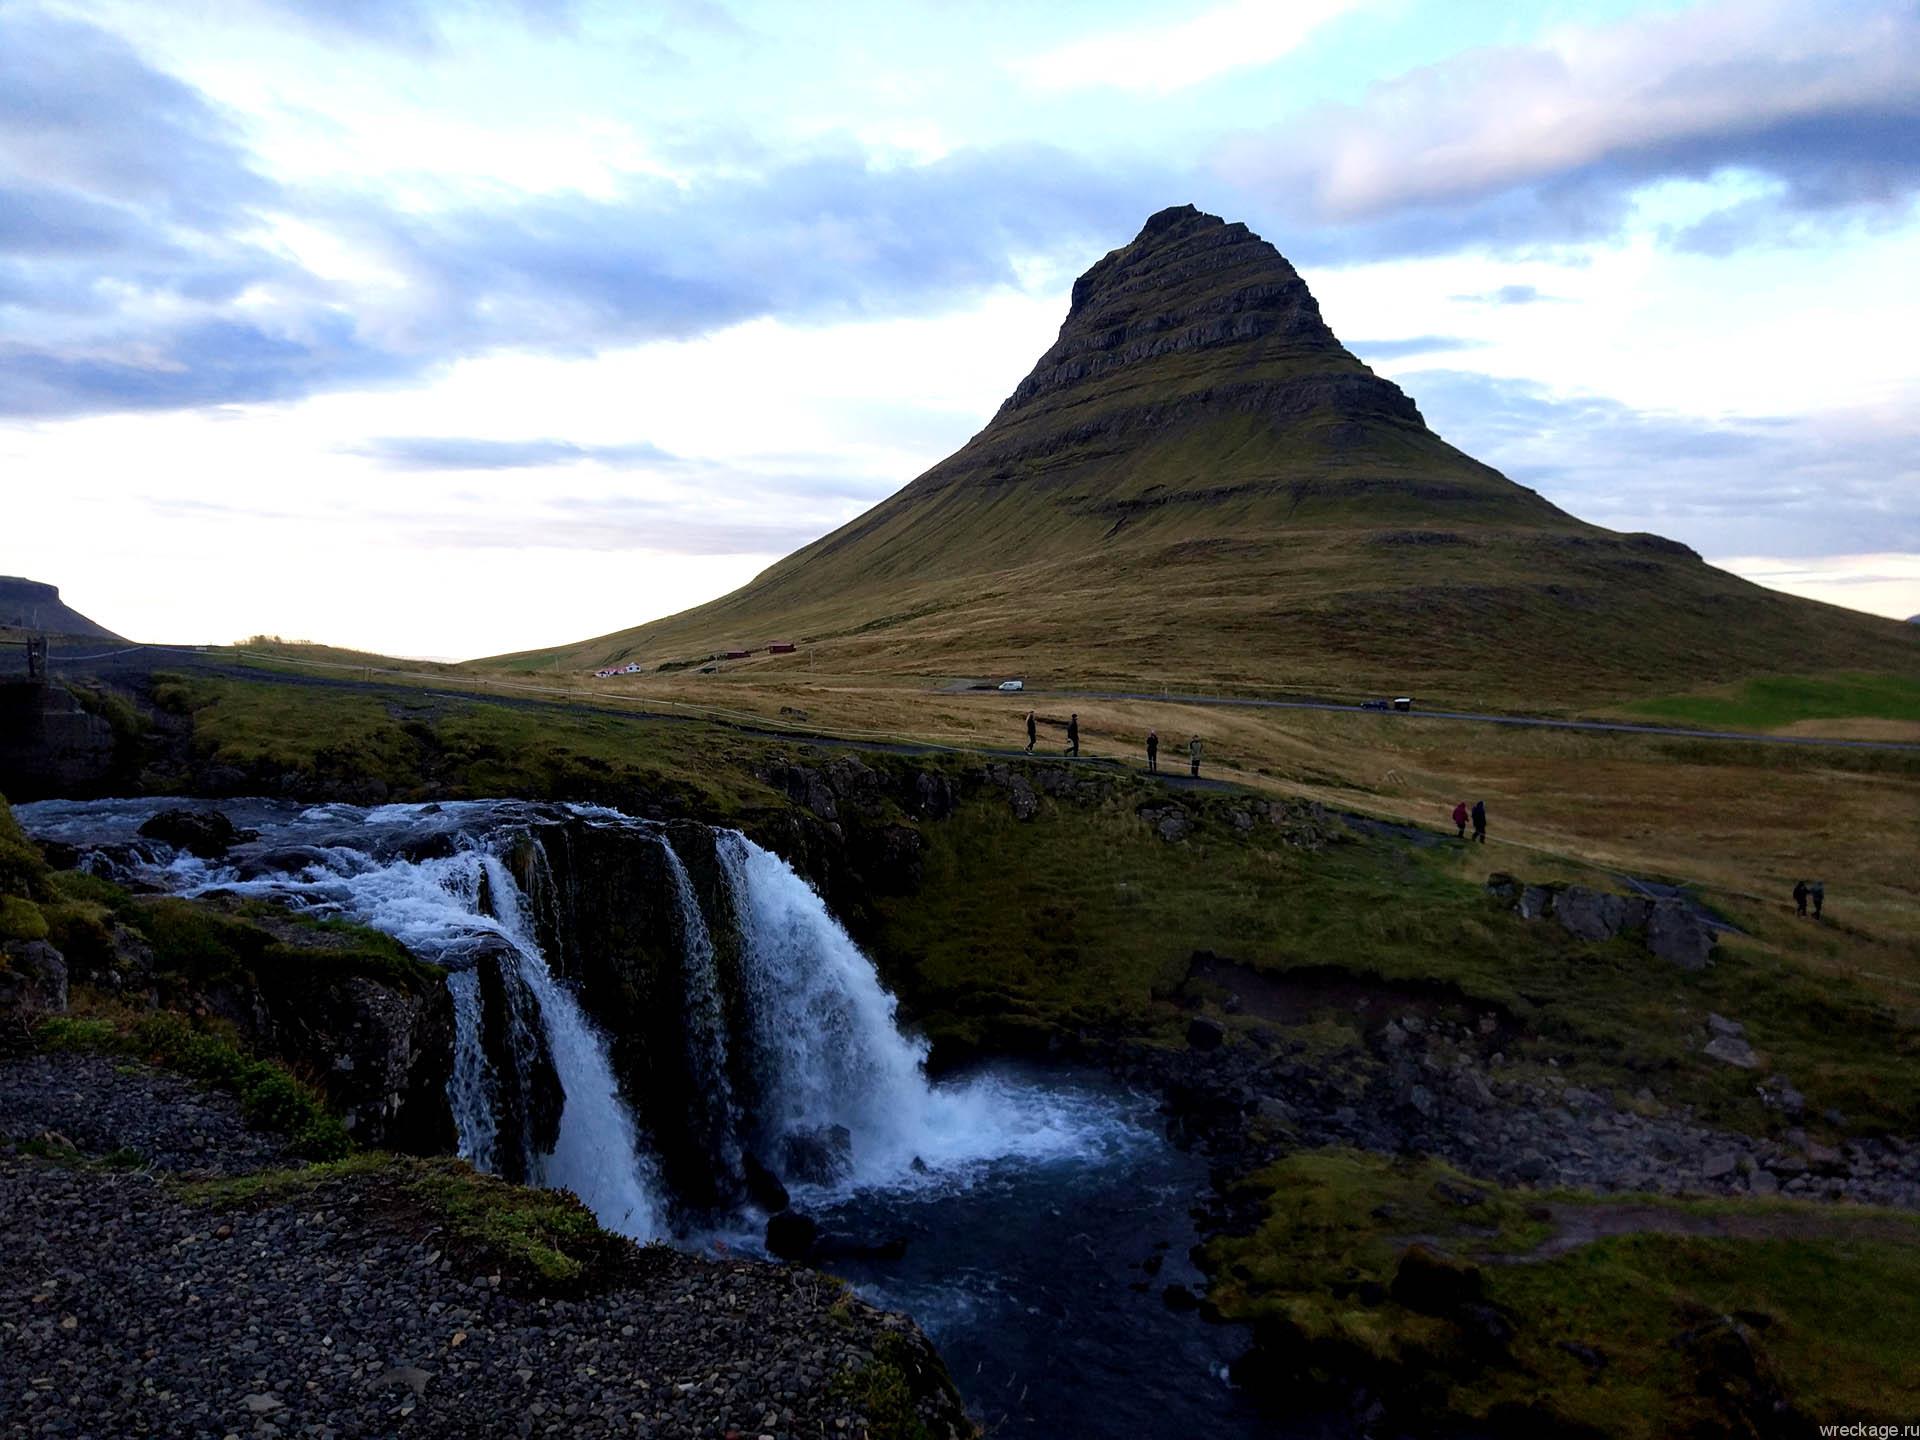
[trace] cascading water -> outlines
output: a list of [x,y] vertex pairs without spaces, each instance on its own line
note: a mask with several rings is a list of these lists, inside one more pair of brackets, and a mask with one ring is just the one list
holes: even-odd
[[452,1073],[447,1091],[458,1137],[461,1156],[481,1170],[490,1172],[496,1168],[497,1124],[494,1111],[496,1084],[481,1036],[482,1004],[478,975],[473,969],[448,971],[447,983],[453,1004],[455,1039]]
[[610,1229],[648,1239],[660,1233],[659,1207],[653,1193],[652,1169],[636,1146],[633,1124],[620,1097],[604,1042],[593,1029],[573,996],[556,982],[533,937],[526,899],[497,854],[480,856],[504,934],[516,951],[518,977],[534,997],[564,1098],[557,1141],[552,1154],[536,1159],[534,1172],[540,1183],[573,1191]]
[[688,872],[669,840],[660,841],[675,894],[680,925],[685,1004],[684,1036],[693,1096],[702,1110],[698,1126],[706,1135],[709,1154],[717,1168],[730,1179],[742,1171],[740,1136],[743,1118],[736,1105],[730,1073],[728,1020],[714,942]]

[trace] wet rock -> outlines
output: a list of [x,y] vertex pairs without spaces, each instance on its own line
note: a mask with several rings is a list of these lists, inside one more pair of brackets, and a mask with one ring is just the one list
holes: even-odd
[[1167,1309],[1177,1312],[1186,1312],[1198,1309],[1201,1303],[1200,1297],[1183,1284],[1170,1284],[1162,1291],[1162,1300]]
[[206,859],[220,859],[236,844],[255,837],[255,832],[241,830],[222,812],[215,810],[196,811],[184,807],[161,811],[142,825],[137,833]]
[[744,1179],[748,1197],[752,1203],[771,1215],[786,1210],[790,1204],[790,1197],[784,1183],[754,1155],[750,1153],[744,1157]]
[[808,1217],[792,1210],[786,1210],[772,1216],[768,1221],[766,1233],[766,1245],[769,1253],[780,1259],[795,1262],[805,1260],[813,1253],[819,1234],[817,1222]]
[[782,1172],[790,1182],[821,1185],[831,1184],[852,1172],[852,1138],[847,1126],[837,1124],[793,1133],[783,1138],[781,1154]]

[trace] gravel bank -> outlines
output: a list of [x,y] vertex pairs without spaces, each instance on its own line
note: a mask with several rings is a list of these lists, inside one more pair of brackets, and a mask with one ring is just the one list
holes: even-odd
[[[478,1436],[857,1437],[874,1430],[863,1410],[881,1411],[881,1381],[914,1376],[920,1417],[935,1437],[972,1434],[957,1402],[940,1389],[937,1357],[910,1323],[866,1306],[817,1273],[750,1262],[705,1260],[660,1247],[636,1249],[613,1287],[576,1300],[508,1292],[497,1275],[467,1273],[356,1179],[329,1180],[282,1200],[219,1208],[183,1193],[174,1176],[43,1159],[9,1143],[0,1149],[0,1392],[6,1435],[78,1437]],[[102,1154],[150,1140],[154,1153],[209,1172],[234,1153],[273,1158],[220,1097],[192,1092],[178,1114],[168,1078],[140,1068],[63,1055],[0,1064],[0,1129],[53,1130]]]

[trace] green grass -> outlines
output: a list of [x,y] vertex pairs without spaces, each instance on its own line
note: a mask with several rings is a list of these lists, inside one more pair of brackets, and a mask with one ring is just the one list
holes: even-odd
[[57,1016],[42,1020],[34,1032],[36,1043],[44,1050],[128,1055],[211,1084],[236,1096],[249,1123],[287,1135],[292,1153],[321,1160],[345,1155],[352,1145],[339,1118],[328,1110],[320,1096],[277,1063],[248,1056],[226,1036],[194,1028],[183,1015],[160,1013],[112,1018]]
[[498,1272],[511,1288],[568,1293],[610,1278],[628,1249],[627,1242],[603,1230],[582,1203],[569,1193],[518,1186],[474,1171],[466,1162],[451,1158],[422,1158],[363,1151],[328,1163],[184,1185],[189,1196],[217,1207],[230,1208],[306,1199],[334,1185],[348,1184],[378,1207],[393,1209],[422,1228],[439,1231],[439,1243],[470,1272]]
[[[1205,1253],[1212,1302],[1225,1317],[1254,1324],[1277,1385],[1289,1369],[1305,1380],[1357,1373],[1455,1415],[1475,1419],[1529,1413],[1534,1433],[1592,1433],[1638,1440],[1710,1432],[1743,1397],[1724,1360],[1734,1316],[1761,1369],[1812,1419],[1909,1419],[1920,1410],[1920,1219],[1905,1213],[1790,1203],[1515,1196],[1427,1161],[1327,1149],[1293,1154],[1244,1182],[1264,1213],[1254,1233],[1212,1240]],[[1505,1354],[1477,1353],[1458,1313],[1421,1313],[1396,1299],[1393,1281],[1403,1258],[1416,1242],[1435,1249],[1513,1329]],[[1553,1228],[1541,1198],[1597,1209],[1622,1206],[1684,1214],[1698,1229],[1720,1224],[1727,1234],[1636,1233],[1600,1239],[1548,1260],[1524,1258]]]
[[[1691,1103],[1711,1122],[1761,1133],[1782,1123],[1756,1097],[1753,1076],[1703,1056],[1700,1048],[1709,1011],[1740,1018],[1755,1045],[1808,1096],[1812,1114],[1837,1106],[1854,1125],[1910,1133],[1920,1124],[1920,1031],[1855,981],[1818,973],[1766,944],[1726,935],[1711,969],[1692,975],[1656,958],[1635,941],[1577,942],[1556,924],[1524,922],[1484,892],[1485,858],[1446,844],[1420,850],[1394,838],[1369,837],[1312,850],[1294,848],[1262,821],[1243,835],[1229,818],[1246,801],[1227,796],[1181,799],[1199,823],[1184,843],[1167,845],[1134,812],[1145,790],[1119,780],[1085,803],[1050,800],[1032,822],[1016,822],[1002,793],[985,788],[946,821],[925,826],[924,882],[910,895],[874,899],[870,941],[917,1023],[943,1047],[1040,1048],[1050,1036],[1092,1026],[1177,1039],[1189,1013],[1172,1002],[1195,951],[1210,950],[1284,982],[1296,977],[1310,1006],[1316,977],[1344,974],[1359,986],[1437,996],[1468,1021],[1494,1010],[1520,1030],[1506,1058],[1542,1068],[1552,1058],[1567,1079],[1631,1093],[1645,1084],[1670,1103]],[[1357,1017],[1349,999],[1320,1007],[1320,1023],[1352,1044],[1385,1013]],[[1567,876],[1610,889],[1612,880],[1568,867]],[[1246,1016],[1221,1016],[1231,1031],[1255,1023]]]
[[255,785],[310,793],[392,799],[523,797],[633,804],[638,796],[678,813],[727,813],[775,799],[751,774],[751,762],[763,747],[722,727],[698,722],[666,721],[550,705],[510,705],[442,696],[402,687],[380,692],[172,675],[156,686],[163,703],[191,717],[198,762],[240,771]]
[[1768,731],[1805,721],[1864,718],[1920,723],[1920,675],[1845,673],[1813,676],[1775,675],[1756,677],[1716,692],[1669,696],[1637,702],[1629,707],[1634,714],[1707,728]]

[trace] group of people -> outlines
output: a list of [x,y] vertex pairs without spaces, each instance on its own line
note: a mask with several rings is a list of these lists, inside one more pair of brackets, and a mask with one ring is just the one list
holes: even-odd
[[[1067,742],[1065,753],[1072,758],[1080,755],[1080,742],[1077,712],[1070,715],[1066,728]],[[1145,739],[1148,774],[1158,774],[1159,737],[1156,730],[1149,730]],[[1196,734],[1188,743],[1191,776],[1199,777],[1203,741]],[[1027,753],[1033,753],[1037,742],[1037,713],[1031,710],[1026,714]]]
[[1470,820],[1474,830],[1473,839],[1484,844],[1486,839],[1486,808],[1483,800],[1475,800],[1470,809],[1464,801],[1457,802],[1451,817],[1457,828],[1457,838],[1465,839],[1467,826]]
[[1798,879],[1791,893],[1795,902],[1797,915],[1803,917],[1808,916],[1810,899],[1812,907],[1812,918],[1821,918],[1824,901],[1824,882],[1817,880],[1810,882]]

